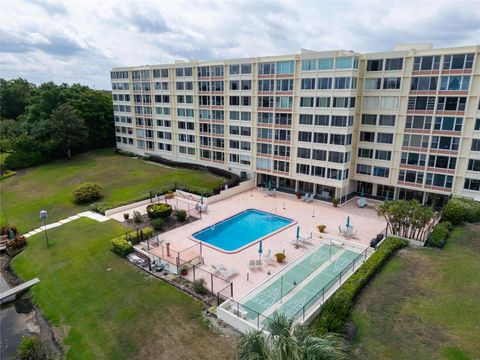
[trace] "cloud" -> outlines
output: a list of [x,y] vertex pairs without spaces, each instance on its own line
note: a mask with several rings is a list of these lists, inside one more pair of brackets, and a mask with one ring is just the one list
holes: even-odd
[[298,53],[301,48],[320,50],[346,49],[361,52],[388,51],[398,42],[432,41],[436,47],[474,45],[480,43],[480,7],[469,1],[420,2],[416,1],[300,1],[286,0],[268,1],[232,0],[195,1],[173,0],[125,0],[120,2],[113,0],[92,1],[74,0],[63,2],[52,0],[16,0],[2,3],[2,22],[0,26],[0,76],[10,78],[21,76],[33,81],[79,82],[99,88],[110,88],[109,72],[112,67],[148,64],[170,63],[177,59],[209,60]]

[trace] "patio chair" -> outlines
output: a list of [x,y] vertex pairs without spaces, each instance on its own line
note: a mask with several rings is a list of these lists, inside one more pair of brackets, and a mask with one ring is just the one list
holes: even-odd
[[232,277],[233,275],[238,274],[238,272],[235,268],[232,268],[228,269],[223,269],[220,273],[223,277],[228,278]]
[[305,193],[301,198],[302,201],[306,201],[309,195],[308,193]]
[[273,262],[272,252],[270,248],[263,257],[262,256],[264,262],[267,263]]
[[215,265],[211,264],[212,270],[213,268],[214,273],[220,273],[224,270],[226,270],[226,268],[223,264]]
[[314,196],[313,193],[308,196],[307,197],[306,202],[310,203],[311,202],[314,200]]
[[256,268],[262,268],[263,266],[262,260],[260,259],[256,260],[255,259],[255,264]]
[[311,237],[304,237],[300,236],[299,238],[299,242],[305,244],[309,244],[313,243],[310,241],[312,240]]
[[256,268],[255,260],[250,260],[248,266],[250,270],[252,270]]
[[368,204],[366,198],[359,198],[357,201],[357,203],[358,207],[363,208],[367,206]]

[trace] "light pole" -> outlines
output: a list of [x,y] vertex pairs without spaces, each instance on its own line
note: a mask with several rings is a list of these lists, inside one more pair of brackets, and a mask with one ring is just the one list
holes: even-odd
[[42,210],[41,212],[40,210],[40,217],[43,221],[44,227],[45,236],[47,245],[47,248],[49,248],[49,244],[47,231],[46,224],[47,215],[48,215],[46,210]]

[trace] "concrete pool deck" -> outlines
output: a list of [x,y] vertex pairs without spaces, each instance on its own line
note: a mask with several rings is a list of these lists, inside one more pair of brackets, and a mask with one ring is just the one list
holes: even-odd
[[[326,233],[340,238],[338,227],[345,227],[347,216],[350,216],[350,223],[357,232],[356,239],[350,240],[367,246],[370,240],[385,229],[386,224],[383,218],[378,217],[374,208],[358,208],[355,199],[340,207],[334,208],[331,203],[316,201],[309,203],[304,202],[289,194],[277,193],[275,197],[268,196],[258,188],[250,190],[217,202],[208,206],[208,212],[202,215],[201,219],[164,233],[159,236],[176,250],[191,248],[196,242],[190,238],[192,234],[242,211],[251,208],[261,210],[293,219],[298,222],[301,237],[307,237],[316,230],[319,223],[327,226]],[[268,270],[272,275],[287,265],[306,251],[319,243],[318,237],[313,236],[312,245],[304,245],[297,249],[292,242],[296,237],[296,225],[263,239],[263,252],[264,256],[270,250],[272,255],[284,251],[286,255],[286,262],[279,264],[275,261],[268,265],[264,264],[262,269],[250,270],[248,264],[250,260],[259,259],[258,244],[255,243],[237,253],[224,253],[204,245],[202,255],[205,263],[200,267],[213,273],[212,265],[223,265],[228,269],[236,269],[239,273],[229,279],[234,285],[234,299],[238,299],[269,278]],[[137,210],[144,213],[145,207],[130,210]],[[169,199],[168,203],[175,204],[175,199]],[[369,200],[370,205],[377,203]],[[159,251],[150,250],[151,254]],[[123,221],[123,217],[116,220]]]

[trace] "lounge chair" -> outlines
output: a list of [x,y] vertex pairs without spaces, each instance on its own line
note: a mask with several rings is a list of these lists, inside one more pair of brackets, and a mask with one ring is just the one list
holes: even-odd
[[309,244],[313,243],[310,241],[312,240],[311,237],[304,237],[300,236],[299,238],[299,242],[305,244]]
[[212,264],[211,266],[215,274],[216,273],[220,273],[225,270],[226,270],[226,268],[223,264],[215,265]]
[[262,260],[260,259],[256,260],[255,259],[255,264],[256,268],[262,268],[263,266]]
[[270,248],[262,258],[265,263],[269,263],[273,262],[272,252]]
[[255,260],[250,260],[248,265],[249,269],[253,270],[254,269],[256,268]]
[[306,202],[310,203],[311,202],[314,200],[314,196],[313,193],[309,195],[308,195],[306,199]]
[[362,208],[368,206],[368,204],[366,198],[359,198],[357,201],[357,203],[358,207]]
[[233,275],[238,274],[238,271],[234,268],[230,268],[232,269],[223,269],[220,273],[223,277],[228,278],[232,277]]
[[306,201],[309,195],[308,193],[306,193],[302,196],[301,200],[303,201]]

